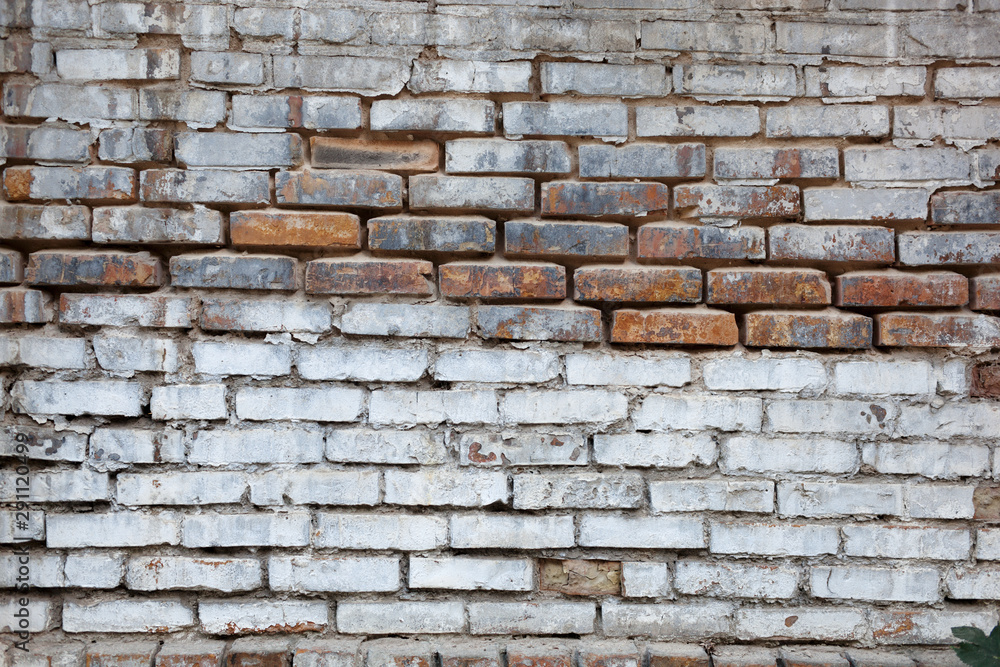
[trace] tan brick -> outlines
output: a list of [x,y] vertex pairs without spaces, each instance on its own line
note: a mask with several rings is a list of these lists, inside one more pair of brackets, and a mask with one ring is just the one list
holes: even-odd
[[621,588],[621,563],[614,561],[586,560],[540,560],[540,589],[559,592],[568,595],[619,595]]

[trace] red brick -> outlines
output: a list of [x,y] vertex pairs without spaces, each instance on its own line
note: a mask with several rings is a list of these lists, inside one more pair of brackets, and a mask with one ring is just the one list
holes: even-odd
[[793,225],[774,225],[768,229],[769,259],[794,260],[805,260],[815,262],[863,262],[890,264],[895,261],[895,236],[893,230],[882,227],[851,225]]
[[626,641],[616,642],[607,641],[605,642],[584,644],[579,654],[579,667],[641,667],[642,661],[639,651],[634,642]]
[[267,246],[340,249],[357,249],[361,248],[360,219],[356,215],[341,212],[301,213],[278,211],[236,211],[230,215],[230,233],[233,246]]
[[679,185],[674,188],[674,204],[679,215],[683,217],[722,217],[755,218],[795,217],[801,212],[799,187],[790,185],[761,186],[699,185]]
[[909,273],[893,270],[878,271],[861,271],[845,273],[836,277],[836,305],[854,307],[944,307],[965,305],[969,298],[969,287],[967,279],[960,274],[944,271],[920,273]]
[[462,642],[460,643],[447,643],[439,646],[438,650],[442,667],[501,667],[500,651],[501,645],[488,642]]
[[569,595],[619,595],[621,591],[621,563],[616,561],[586,560],[543,560],[539,562],[540,589],[554,591]]
[[825,272],[812,269],[752,267],[713,269],[706,274],[706,303],[750,305],[829,305],[831,298],[831,287]]
[[0,323],[8,324],[19,323],[43,323],[52,318],[47,307],[49,299],[48,294],[39,290],[19,288],[0,289]]
[[317,170],[294,172],[280,171],[276,174],[275,183],[278,204],[313,206],[338,206],[385,209],[401,209],[403,184],[401,176],[375,171]]
[[383,639],[366,642],[363,647],[367,654],[366,663],[371,666],[388,667],[431,667],[434,663],[434,651],[431,644],[427,642],[398,639]]
[[762,259],[766,258],[765,245],[765,234],[763,228],[746,226],[734,227],[718,227],[710,225],[693,225],[670,222],[644,225],[637,231],[638,260],[672,259]]
[[433,172],[438,170],[440,149],[435,141],[395,141],[325,137],[311,137],[310,142],[312,164],[317,167],[341,169],[367,169],[409,172]]
[[433,272],[432,262],[416,260],[320,259],[311,261],[306,266],[305,287],[306,293],[325,294],[400,294],[426,296],[431,294],[431,284],[427,279]]
[[634,310],[626,309],[615,311],[612,324],[611,341],[617,343],[645,343],[658,344],[732,346],[738,342],[738,330],[734,314],[723,311],[704,308],[673,308],[652,310]]
[[18,40],[8,38],[5,44],[0,45],[0,72],[10,72],[21,73],[30,71],[31,67],[31,56],[32,42],[29,40]]
[[696,303],[701,300],[702,288],[702,278],[700,269],[689,267],[633,267],[629,268],[609,267],[586,267],[574,271],[574,298],[578,301],[600,301],[622,303]]
[[85,657],[85,667],[134,667],[138,665],[150,665],[159,646],[157,642],[128,642],[112,643],[98,644],[87,650]]
[[1000,274],[989,274],[973,277],[971,280],[971,308],[975,310],[1000,310]]
[[650,644],[647,649],[649,658],[649,667],[710,667],[709,657],[704,648],[696,644]]
[[571,643],[558,640],[545,639],[513,642],[508,643],[506,649],[508,667],[572,667],[574,663],[575,642]]
[[145,253],[131,253],[111,251],[62,251],[53,250],[31,253],[25,272],[27,284],[53,286],[142,287],[157,287],[163,284],[163,267],[160,260]]
[[972,372],[972,380],[971,395],[977,397],[1000,398],[1000,364],[994,363],[982,363],[973,367]]
[[872,321],[870,317],[828,309],[820,312],[785,311],[753,312],[745,315],[741,332],[742,342],[749,347],[861,349],[870,347],[872,340]]
[[223,654],[225,649],[225,643],[220,641],[198,641],[200,642],[165,643],[157,654],[155,667],[221,667]]
[[575,306],[538,307],[509,305],[511,306],[482,306],[478,308],[477,321],[479,332],[482,337],[509,340],[541,340],[595,342],[601,341],[603,332],[601,312],[597,309]]
[[587,182],[551,182],[542,184],[541,197],[541,214],[548,216],[633,216],[668,210],[669,205],[669,194],[667,186],[659,183]]
[[938,347],[972,346],[981,347],[993,347],[1000,346],[1000,318],[984,315],[939,313],[884,313],[875,316],[878,330],[876,341],[878,345],[890,346]]
[[225,663],[226,667],[292,667],[291,649],[287,640],[271,640],[251,638],[243,638],[235,641],[226,654]]
[[566,272],[564,267],[552,264],[496,264],[452,263],[439,266],[439,276],[442,295],[453,298],[472,299],[563,299],[566,295]]

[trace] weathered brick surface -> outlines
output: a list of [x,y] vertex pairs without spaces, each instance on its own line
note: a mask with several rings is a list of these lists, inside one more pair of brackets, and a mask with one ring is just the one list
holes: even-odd
[[717,179],[834,178],[839,177],[839,156],[836,149],[756,149],[720,148],[715,151],[713,165],[714,175]]
[[8,201],[42,200],[68,200],[103,201],[107,200],[134,201],[136,197],[136,174],[134,170],[120,167],[48,167],[26,166],[22,167],[8,167],[4,172],[4,194]]
[[799,191],[797,187],[785,186],[757,187],[758,186],[681,185],[674,188],[674,205],[683,217],[720,217],[757,218],[794,217],[800,212]]
[[164,280],[162,262],[146,253],[75,251],[41,251],[31,254],[25,271],[25,281],[31,285],[55,286],[138,287],[158,287]]
[[310,142],[311,164],[316,167],[340,169],[366,169],[413,172],[436,171],[439,163],[439,148],[437,143],[430,141],[371,141],[325,137],[311,137]]
[[694,258],[701,259],[765,259],[765,234],[763,229],[749,226],[731,227],[717,227],[710,225],[690,225],[674,223],[655,223],[641,226],[637,233],[637,255],[639,260],[651,261]]
[[890,265],[895,259],[895,239],[892,231],[883,227],[776,225],[768,228],[769,257],[773,259],[843,262],[864,262]]
[[310,261],[306,266],[305,275],[305,289],[307,293],[318,294],[394,294],[429,295],[431,291],[431,286],[427,279],[431,274],[433,266],[430,262],[403,260],[342,260],[323,259]]
[[706,274],[705,302],[713,304],[792,305],[828,305],[831,299],[831,288],[824,272],[810,269],[714,269]]
[[948,314],[886,313],[875,316],[878,331],[876,344],[888,346],[942,347],[965,346],[984,347],[995,346],[1000,338],[1000,319],[985,315]]
[[566,296],[566,272],[564,267],[550,264],[513,264],[509,265],[495,264],[454,263],[439,266],[440,289],[444,296],[462,299],[561,299]]
[[629,240],[628,227],[618,224],[554,222],[545,220],[511,220],[504,224],[506,257],[545,258],[573,257],[594,261],[603,260],[624,260],[628,255]]
[[229,232],[232,243],[237,246],[357,249],[361,246],[360,231],[360,220],[356,215],[340,212],[317,213],[311,212],[296,213],[281,211],[235,211],[229,217]]
[[748,347],[831,348],[860,349],[871,347],[873,326],[871,318],[853,314],[834,311],[826,311],[815,313],[786,312],[756,312],[745,314],[741,332],[742,342]]
[[938,307],[961,306],[969,302],[969,284],[967,279],[959,274],[945,271],[925,272],[875,271],[869,272],[860,271],[841,274],[836,277],[836,305],[852,307]]
[[245,255],[241,256],[217,254],[215,255],[176,255],[170,259],[170,272],[173,285],[184,287],[207,288],[229,288],[255,290],[291,290],[296,288],[298,281],[296,259],[289,257],[270,255]]
[[662,309],[658,310],[617,310],[614,314],[610,340],[621,343],[642,343],[688,345],[718,345],[727,346],[736,344],[738,332],[734,315],[721,311],[703,309]]
[[651,268],[620,268],[578,268],[573,275],[575,300],[583,302],[597,301],[631,303],[696,303],[702,300],[702,276],[700,270],[688,267]]
[[610,217],[631,216],[639,216],[666,210],[669,206],[668,187],[658,183],[579,183],[554,181],[542,184],[541,197],[541,215],[556,216],[606,216]]
[[400,208],[402,203],[402,180],[400,176],[373,171],[312,170],[301,172],[279,172],[274,179],[278,204],[306,206],[329,206],[392,209]]

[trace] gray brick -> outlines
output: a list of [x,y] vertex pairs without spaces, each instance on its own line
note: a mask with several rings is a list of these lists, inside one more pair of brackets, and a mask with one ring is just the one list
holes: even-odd
[[915,141],[928,144],[939,137],[950,143],[965,147],[977,145],[1000,136],[1000,130],[996,129],[1000,121],[1000,110],[989,107],[961,107],[955,108],[916,106],[896,106],[894,110],[894,127],[893,136],[898,139]]
[[968,183],[971,178],[971,156],[957,149],[947,148],[916,148],[896,149],[874,148],[847,148],[843,150],[844,158],[844,176],[847,181],[862,182],[905,182],[918,181],[955,182]]
[[242,255],[238,256],[216,255],[176,255],[170,259],[171,283],[179,287],[200,287],[263,290],[295,290],[299,281],[295,258],[273,255]]
[[89,158],[89,148],[92,141],[90,132],[72,129],[43,126],[22,126],[9,125],[0,127],[0,158],[18,158],[62,162],[83,162]]
[[807,107],[801,106],[775,107],[767,109],[766,134],[770,137],[823,137],[864,136],[877,137],[888,136],[890,131],[888,106],[858,105],[856,106],[827,106],[823,107],[811,106]]
[[628,228],[624,225],[605,223],[584,222],[578,223],[541,220],[512,220],[504,223],[505,257],[551,258],[562,257],[578,257],[593,261],[604,259],[624,261],[628,254],[629,239]]
[[193,211],[158,208],[144,208],[100,207],[93,210],[93,241],[97,243],[177,243],[224,244],[222,213],[196,205]]
[[592,342],[601,340],[602,333],[600,311],[592,308],[574,307],[483,306],[478,307],[477,316],[477,328],[482,336],[490,338],[525,340],[586,341]]
[[322,333],[330,330],[332,323],[330,310],[327,304],[286,300],[251,299],[244,296],[236,298],[207,298],[203,300],[199,326],[206,330],[282,332],[305,332]]
[[885,58],[893,58],[897,56],[898,46],[896,40],[896,32],[881,25],[868,25],[852,24],[848,26],[841,24],[797,21],[793,22],[777,21],[775,25],[776,35],[776,47],[779,52],[798,54],[824,54],[847,56],[865,56]]
[[574,92],[582,95],[595,96],[634,97],[659,97],[671,93],[671,81],[663,65],[650,64],[618,65],[599,63],[555,62],[544,62],[540,64],[542,94],[561,94]]
[[101,131],[99,138],[99,156],[102,160],[125,163],[148,162],[170,162],[173,154],[173,140],[171,131],[151,128],[116,128]]
[[406,99],[402,100],[377,100],[371,104],[370,123],[372,130],[381,131],[420,131],[486,133],[492,134],[495,129],[495,106],[493,102],[485,100],[467,100]]
[[303,162],[302,141],[298,135],[284,133],[280,134],[266,133],[259,134],[182,132],[176,135],[176,159],[186,167],[272,168],[293,167]]
[[499,93],[530,93],[531,63],[523,61],[501,62],[430,60],[416,59],[413,64],[412,74],[406,88],[416,94],[431,92]]
[[971,224],[994,225],[1000,223],[1000,193],[992,191],[986,192],[939,192],[931,197],[931,219],[934,224],[949,225],[960,225]]
[[[865,65],[867,66],[829,66],[805,68],[806,96],[831,98],[846,97],[872,98],[878,96],[908,96],[923,97],[925,89],[926,67],[886,67]],[[944,70],[938,70],[938,77]]]
[[402,89],[410,74],[409,64],[407,60],[378,57],[331,56],[273,56],[274,84],[277,88],[299,88],[354,93],[366,96],[395,95]]
[[[354,9],[329,9],[316,8],[312,9],[304,9],[300,12],[301,32],[301,40],[319,40],[330,43],[343,43],[348,42],[361,35],[369,26],[368,18],[362,11]],[[372,21],[371,29],[378,25],[379,21]]]
[[180,431],[172,429],[161,429],[156,431],[121,428],[96,428],[90,440],[90,464],[101,469],[118,469],[132,463],[144,463],[163,462],[172,463],[184,461],[184,448]]
[[139,109],[135,91],[94,86],[80,86],[63,84],[45,83],[29,86],[6,81],[3,88],[3,114],[12,117],[48,118],[54,117],[71,122],[89,123],[91,119],[124,120],[136,119]]
[[956,68],[941,68],[936,71],[934,82],[934,93],[936,98],[953,99],[976,99],[1000,97],[1000,67],[960,67]]
[[175,49],[72,49],[55,51],[56,69],[59,77],[65,80],[144,80],[175,79],[179,78],[180,68],[180,51]]
[[916,266],[925,265],[960,265],[991,264],[1000,261],[1000,232],[990,231],[979,231],[975,232],[907,232],[898,234],[899,262],[904,265]]
[[502,139],[457,139],[446,142],[445,149],[445,170],[450,173],[509,173],[560,174],[569,173],[572,168],[569,146],[563,142],[536,140],[510,141]]
[[580,145],[579,150],[579,172],[581,178],[692,178],[704,176],[706,168],[705,145],[692,143],[672,144],[655,144],[643,143],[622,147],[616,147],[604,145]]
[[22,205],[0,207],[0,239],[37,240],[68,239],[86,240],[90,238],[90,214],[88,208],[81,206],[49,206]]
[[280,96],[232,95],[231,126],[235,128],[282,128],[329,129],[358,129],[362,126],[361,103],[359,98],[347,96]]
[[422,175],[417,175],[409,177],[409,201],[412,209],[426,209],[493,210],[529,213],[534,210],[534,180],[527,178],[503,177],[473,177]]
[[209,52],[198,51],[191,54],[191,74],[192,80],[206,83],[260,85],[264,80],[264,64],[262,55],[254,53],[243,53]]
[[398,254],[423,254],[446,253],[476,255],[493,252],[495,248],[496,222],[481,216],[387,216],[368,219],[368,242],[370,250],[375,253]]
[[714,53],[764,53],[770,45],[769,27],[763,24],[745,23],[727,23],[715,20],[710,21],[663,21],[643,22],[641,28],[641,45],[643,49],[664,50],[683,52],[690,51],[706,51]]
[[162,120],[181,121],[194,128],[211,128],[222,122],[225,118],[226,106],[226,94],[218,91],[187,90],[183,91],[143,89],[139,91],[138,116],[140,120]]
[[341,318],[339,330],[347,334],[425,338],[467,338],[471,323],[470,309],[465,306],[450,306],[364,303],[354,303]]
[[293,39],[295,35],[295,24],[297,12],[293,9],[275,9],[254,7],[237,9],[234,13],[233,20],[233,26],[239,34],[255,37],[282,37],[286,39]]
[[804,221],[846,220],[867,221],[883,221],[924,220],[927,216],[929,191],[920,189],[805,188],[803,191]]
[[778,149],[756,148],[716,148],[713,157],[713,170],[716,179],[761,179],[766,180],[780,178],[837,178],[839,174],[839,151],[835,148],[798,148]]
[[619,103],[526,102],[504,102],[503,107],[504,133],[509,137],[528,135],[587,136],[625,138],[628,134],[628,122],[626,105]]
[[821,225],[814,226],[794,225],[776,225],[768,229],[769,257],[776,259],[788,259],[818,261],[867,262],[891,265],[895,257],[895,238],[892,230],[884,227]]
[[796,70],[790,66],[768,65],[720,65],[701,64],[676,66],[673,71],[675,92],[699,98],[724,100],[729,99],[750,99],[773,100],[789,99],[797,94]]
[[747,106],[709,107],[670,107],[640,106],[636,109],[636,124],[637,136],[642,137],[669,136],[696,136],[745,137],[754,135],[760,131],[760,112],[757,107]]
[[267,172],[260,171],[252,172],[213,170],[190,171],[177,169],[153,169],[142,171],[140,175],[140,196],[143,201],[187,203],[244,203],[257,204],[270,202],[269,178]]

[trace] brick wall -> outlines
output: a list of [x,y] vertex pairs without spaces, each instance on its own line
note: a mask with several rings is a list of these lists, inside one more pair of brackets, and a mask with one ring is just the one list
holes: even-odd
[[951,626],[996,624],[1000,587],[1000,193],[1000,3],[992,0],[482,0],[151,3],[91,0],[6,0],[0,7],[3,201],[0,205],[0,457],[0,665],[460,667],[952,667]]

